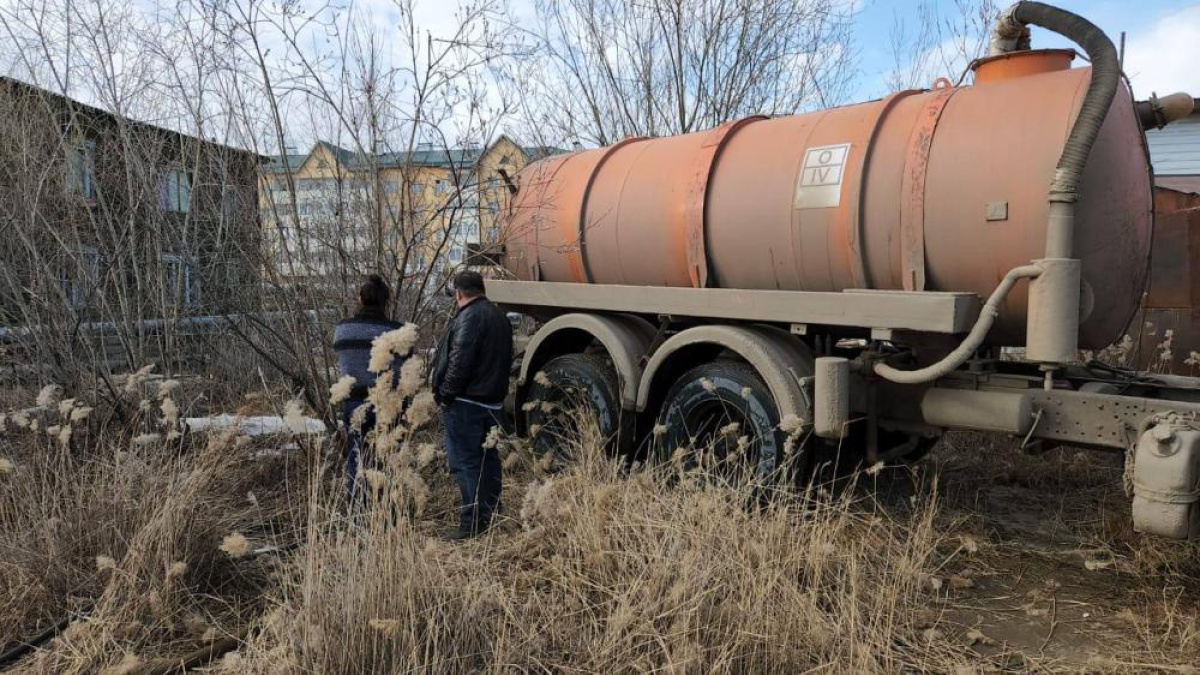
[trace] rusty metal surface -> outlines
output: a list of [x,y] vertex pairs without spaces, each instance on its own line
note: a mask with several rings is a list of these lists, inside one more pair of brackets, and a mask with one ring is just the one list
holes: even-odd
[[[599,245],[613,228],[603,228],[598,221],[592,219],[591,213],[593,197],[602,172],[618,153],[632,145],[648,139],[644,137],[630,137],[600,150],[601,154],[592,168],[583,187],[583,197],[577,221],[577,229],[580,245],[580,256],[583,269],[583,278],[572,280],[603,283],[607,280],[597,280],[592,273],[592,268],[589,263],[588,242],[588,233],[594,233],[592,238]],[[598,206],[602,211],[606,205],[602,204]],[[604,186],[604,182],[599,183]]]
[[972,64],[975,84],[980,85],[1010,79],[1063,70],[1067,69],[1077,54],[1073,49],[1048,49],[1016,51],[979,59]]
[[1155,179],[1156,186],[1194,194],[1200,194],[1200,175],[1192,176],[1170,176],[1158,175]]
[[[1046,195],[1061,149],[1086,90],[1090,69],[1081,68],[1000,81],[963,89],[948,102],[934,138],[926,181],[926,263],[929,288],[967,290],[987,295],[1009,269],[1043,256],[1048,210]],[[1120,338],[1139,304],[1145,283],[1151,224],[1150,173],[1128,89],[1120,87],[1082,175],[1076,214],[1075,251],[1082,263],[1082,277],[1098,305],[1080,325],[1080,348],[1101,348]],[[994,344],[1023,345],[1028,292],[1020,285],[1004,302],[990,341]],[[988,221],[988,202],[1008,202],[1007,220]]]
[[[854,238],[850,243],[853,250],[854,276],[859,287],[868,288],[880,285],[886,287],[886,283],[880,284],[869,276],[867,263],[868,247],[868,240],[865,214],[869,212],[868,195],[875,191],[875,186],[867,187],[874,176],[869,172],[864,172],[862,179],[855,187],[853,196],[855,209],[853,216],[858,225],[852,229]],[[880,115],[864,151],[864,166],[870,166],[877,152],[885,152],[887,135],[881,133],[884,126],[883,122],[893,116],[907,98],[924,93],[920,90],[904,90],[885,97]],[[915,290],[906,286],[905,290]],[[919,253],[923,258],[923,250]]]
[[715,161],[727,139],[740,128],[747,124],[767,119],[767,116],[750,116],[720,125],[708,133],[695,159],[694,172],[689,186],[686,207],[686,226],[688,269],[693,288],[702,288],[708,286],[708,261],[706,253],[705,218],[709,181]]
[[926,179],[929,157],[936,128],[947,103],[958,90],[947,86],[939,90],[927,100],[912,129],[902,177],[900,221],[901,261],[904,289],[917,291],[924,290],[926,283],[925,258],[925,203]]
[[1192,353],[1200,353],[1200,196],[1158,186],[1155,190],[1155,217],[1149,286],[1142,311],[1131,328],[1130,335],[1137,341],[1133,364],[1142,369],[1189,375],[1200,373]]
[[[1022,66],[1018,57],[1004,60],[1008,69],[1036,64],[1037,75],[994,77],[975,87],[917,93],[804,115],[757,121],[724,135],[714,152],[713,132],[647,140],[619,147],[596,171],[587,195],[584,258],[574,259],[565,232],[577,230],[584,190],[572,188],[582,172],[574,164],[596,167],[595,150],[571,156],[551,182],[517,194],[513,223],[527,226],[536,219],[524,214],[539,212],[545,221],[570,220],[538,233],[542,278],[549,281],[582,281],[584,263],[594,283],[684,287],[705,285],[701,255],[707,259],[708,285],[723,288],[835,291],[866,286],[883,289],[915,288],[923,259],[926,289],[989,295],[1007,271],[1044,255],[1048,185],[1088,83],[1089,69],[1051,70],[1034,55]],[[1150,172],[1130,93],[1121,87],[1082,177],[1075,247],[1083,263],[1083,279],[1099,304],[1081,325],[1080,347],[1100,348],[1118,339],[1138,306],[1145,283],[1151,219]],[[1005,302],[989,343],[1020,346],[1025,336],[1026,289],[1021,285]],[[940,113],[926,138],[927,113],[940,108]],[[702,195],[696,178],[709,166]],[[513,270],[518,278],[533,278],[518,266]]]

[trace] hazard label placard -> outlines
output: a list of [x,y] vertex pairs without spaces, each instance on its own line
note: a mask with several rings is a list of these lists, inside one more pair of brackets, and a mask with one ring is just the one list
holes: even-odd
[[807,149],[796,192],[796,208],[826,208],[840,206],[841,189],[847,160],[851,147],[849,143],[815,147]]

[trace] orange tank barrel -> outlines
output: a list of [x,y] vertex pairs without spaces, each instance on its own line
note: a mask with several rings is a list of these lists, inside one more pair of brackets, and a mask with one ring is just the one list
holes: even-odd
[[[710,131],[666,138],[630,139],[610,147],[547,158],[522,171],[508,222],[506,268],[519,279],[611,284],[831,291],[858,288],[973,292],[986,298],[1009,270],[1044,256],[1048,190],[1057,162],[1087,88],[1090,68],[1069,69],[1070,50],[1019,52],[978,62],[978,84],[955,88],[943,80],[933,90],[900,92],[881,100],[796,116],[737,120]],[[1130,92],[1122,85],[1089,158],[1081,184],[1074,249],[1082,261],[1086,312],[1080,328],[1080,347],[1101,348],[1119,338],[1139,304],[1146,276],[1152,216],[1150,169]],[[1009,296],[989,340],[992,344],[1021,345],[1025,335],[1026,292],[1023,284]]]

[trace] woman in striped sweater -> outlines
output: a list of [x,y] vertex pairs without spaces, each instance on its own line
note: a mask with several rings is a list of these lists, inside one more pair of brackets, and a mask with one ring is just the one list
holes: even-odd
[[[382,334],[400,328],[401,324],[388,319],[387,310],[391,290],[381,276],[374,274],[369,276],[360,288],[359,295],[360,306],[355,314],[335,326],[333,347],[342,376],[354,377],[354,383],[349,396],[343,403],[342,420],[349,433],[349,443],[346,466],[348,491],[352,499],[355,495],[356,479],[363,440],[374,426],[376,416],[366,402],[369,389],[375,384],[376,374],[369,370],[371,343]],[[351,424],[356,412],[362,406],[367,406],[361,414],[361,425]]]

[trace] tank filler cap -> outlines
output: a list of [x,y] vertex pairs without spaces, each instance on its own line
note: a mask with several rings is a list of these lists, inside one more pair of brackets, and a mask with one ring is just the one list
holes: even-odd
[[974,81],[976,85],[999,82],[1022,77],[1069,69],[1072,62],[1077,55],[1074,49],[1044,49],[1016,51],[977,59],[969,67],[974,73]]

